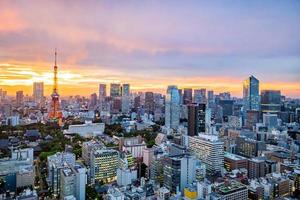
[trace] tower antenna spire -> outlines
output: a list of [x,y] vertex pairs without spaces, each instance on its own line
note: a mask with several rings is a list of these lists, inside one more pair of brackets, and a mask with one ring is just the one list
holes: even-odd
[[57,64],[57,49],[55,47],[55,67]]
[[55,47],[55,58],[54,73],[54,82],[53,89],[53,93],[57,93],[57,67],[58,69],[57,64],[57,50]]

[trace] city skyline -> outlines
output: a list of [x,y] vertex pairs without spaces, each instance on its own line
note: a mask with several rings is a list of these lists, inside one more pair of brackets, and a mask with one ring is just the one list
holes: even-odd
[[193,1],[186,3],[167,1],[163,3],[153,2],[148,2],[144,4],[136,3],[90,2],[86,3],[76,2],[71,5],[65,2],[47,2],[47,6],[37,1],[33,4],[29,4],[24,1],[1,1],[0,6],[0,43],[0,85],[3,90],[7,90],[9,95],[14,96],[16,91],[23,90],[25,94],[31,95],[33,82],[43,81],[45,86],[45,95],[50,96],[52,89],[52,70],[54,62],[53,55],[54,48],[58,48],[59,92],[62,97],[77,94],[87,96],[98,91],[98,84],[115,82],[130,83],[132,91],[151,91],[165,93],[167,86],[176,84],[181,88],[204,88],[217,92],[231,92],[233,96],[242,97],[242,83],[244,79],[251,75],[260,80],[260,90],[269,89],[281,90],[283,96],[300,98],[300,82],[299,78],[300,70],[299,46],[300,42],[297,36],[300,32],[297,22],[300,18],[299,10],[300,3],[296,1],[280,1],[275,4],[270,1],[253,1],[249,2],[238,1],[230,6],[220,1],[212,2],[201,2]]
[[135,1],[129,0],[102,1],[96,0],[80,1],[0,0],[0,199],[56,200],[215,200],[300,199],[300,0],[213,0],[195,0]]
[[[96,83],[93,85],[91,85],[87,88],[83,87],[75,88],[70,85],[63,85],[62,94],[61,96],[64,98],[66,97],[79,95],[86,97],[90,97],[90,95],[95,94],[99,95],[99,84],[103,84],[107,86],[107,92],[109,92],[111,88],[111,84],[129,84],[131,88],[129,93],[133,93],[144,92],[142,93],[150,92],[166,94],[166,89],[169,86],[175,84],[170,84],[166,85],[166,88],[163,87],[156,88],[152,87],[147,89],[148,88],[141,88],[133,86],[129,82],[124,83],[119,81],[113,81],[115,82]],[[34,81],[31,85],[13,85],[15,86],[0,85],[0,89],[7,92],[7,95],[13,97],[20,91],[24,92],[24,96],[34,96],[34,83],[44,83],[44,93],[46,98],[50,97],[53,90],[53,84],[46,85],[40,78],[38,81]],[[192,89],[193,93],[198,90],[202,90],[203,88],[206,92],[210,91],[214,91],[216,95],[217,94],[225,93],[229,92],[233,97],[242,98],[243,96],[243,92],[242,83],[232,84],[236,90],[230,90],[226,87],[222,87],[221,89],[202,84],[203,85],[189,85],[185,84],[179,85],[177,83],[178,89]],[[259,94],[263,91],[281,91],[283,96],[290,98],[295,98],[295,99],[299,98],[298,94],[292,95],[287,94],[285,89],[280,90],[281,87],[276,86],[268,84],[260,83],[260,87]],[[62,83],[59,80],[58,83]],[[54,77],[49,77],[52,79]]]

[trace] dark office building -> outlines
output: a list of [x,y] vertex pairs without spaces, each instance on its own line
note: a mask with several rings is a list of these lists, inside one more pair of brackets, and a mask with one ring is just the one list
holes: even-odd
[[256,157],[248,160],[248,178],[252,179],[255,178],[264,177],[266,174],[265,165],[265,161],[264,159],[260,157]]
[[145,111],[148,113],[153,114],[154,112],[154,96],[153,92],[146,92],[145,95]]
[[282,122],[286,123],[290,123],[295,122],[296,118],[296,116],[294,112],[286,111],[281,111],[283,112],[279,112],[277,113],[280,120],[281,118]]
[[197,135],[201,132],[205,132],[205,116],[206,104],[189,104],[188,107],[188,135],[192,136]]
[[137,113],[137,111],[140,107],[141,106],[140,101],[141,97],[140,99],[140,96],[136,96],[134,99],[134,109]]
[[182,89],[178,89],[179,94],[180,98],[180,104],[183,104],[183,96]]
[[272,160],[266,160],[265,163],[265,168],[266,174],[267,174],[271,173],[276,172],[276,166],[277,162]]
[[242,110],[243,104],[235,103],[233,106],[233,115],[235,116],[239,116],[237,117],[242,116]]
[[122,103],[121,98],[116,97],[116,98],[113,99],[113,106],[112,104],[113,109],[113,113],[117,113],[120,112],[120,111],[122,107]]
[[260,115],[259,111],[255,110],[248,110],[247,113],[247,117],[245,127],[251,130],[253,129],[253,126],[255,126],[257,122],[258,123],[259,123],[259,119]]
[[222,107],[223,111],[223,117],[225,116],[229,116],[233,115],[233,108],[234,100],[219,100],[219,105]]
[[193,89],[191,88],[185,88],[183,92],[183,104],[187,105],[188,104],[192,103],[193,96],[192,92],[193,94]]
[[237,154],[249,158],[257,157],[261,151],[266,150],[266,146],[265,142],[259,141],[252,139],[244,137],[238,137],[236,140],[236,150]]
[[281,91],[279,90],[262,90],[261,93],[261,111],[264,113],[276,113],[280,111],[281,109]]

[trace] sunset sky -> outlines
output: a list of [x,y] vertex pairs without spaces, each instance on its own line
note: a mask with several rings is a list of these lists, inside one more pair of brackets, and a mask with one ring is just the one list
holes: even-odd
[[242,92],[242,81],[250,75],[256,76],[261,81],[261,89],[280,89],[285,96],[300,97],[300,1],[281,0],[275,1],[264,0],[240,1],[223,0],[215,1],[103,1],[96,0],[76,1],[0,0],[0,88],[7,90],[10,95],[15,95],[16,90],[24,90],[25,94],[32,95],[32,82],[37,81],[44,81],[47,96],[51,92],[54,60],[54,49],[58,48],[59,84],[59,93],[63,96],[74,94],[89,95],[98,90],[98,84],[115,82],[130,83],[133,90],[156,91],[165,91],[168,84],[175,84],[181,87],[206,88],[215,90],[216,92],[229,91],[236,96],[240,96]]

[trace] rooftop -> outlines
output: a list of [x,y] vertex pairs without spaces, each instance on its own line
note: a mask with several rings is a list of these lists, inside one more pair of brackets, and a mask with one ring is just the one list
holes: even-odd
[[232,182],[222,184],[222,185],[217,187],[217,191],[218,190],[220,194],[224,195],[238,191],[243,189],[247,189],[247,187],[241,183],[240,183],[236,181],[230,181]]
[[65,176],[69,176],[73,175],[72,170],[69,168],[65,168],[64,170],[63,168],[63,172]]
[[248,159],[242,156],[236,155],[238,154],[234,154],[227,152],[225,152],[224,157],[226,157],[232,160],[238,161],[239,160]]
[[25,134],[26,137],[39,137],[40,135],[39,131],[37,130],[27,130]]

